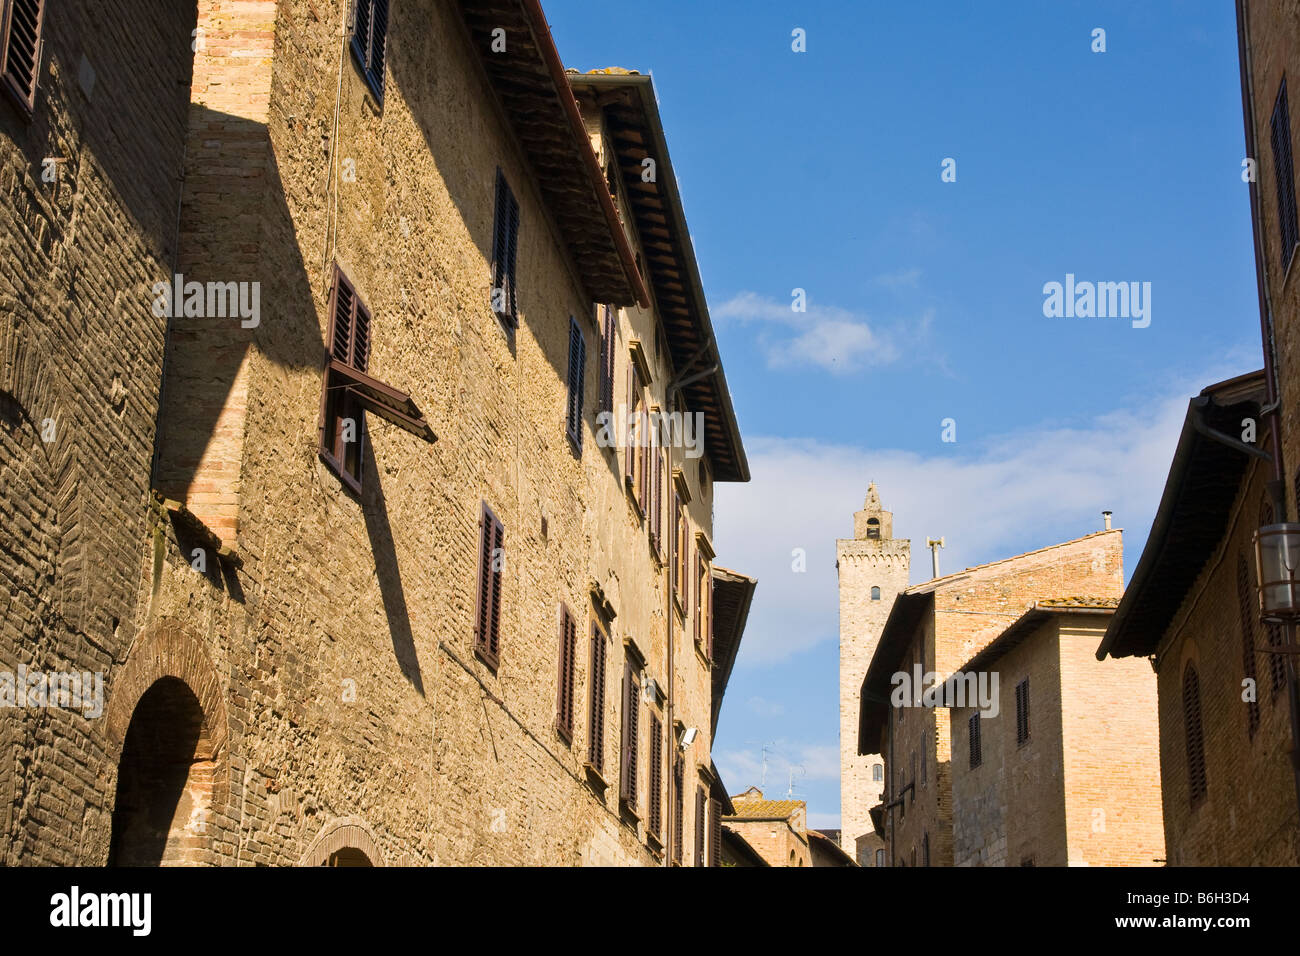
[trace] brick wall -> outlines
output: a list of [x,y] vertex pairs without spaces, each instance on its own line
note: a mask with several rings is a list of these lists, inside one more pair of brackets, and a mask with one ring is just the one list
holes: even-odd
[[[0,515],[7,543],[0,551],[0,671],[13,673],[20,664],[43,671],[107,672],[124,658],[132,638],[138,578],[148,539],[146,508],[163,349],[163,320],[152,314],[153,285],[169,276],[176,252],[176,216],[195,9],[133,0],[105,0],[94,4],[47,4],[44,54],[35,109],[28,120],[6,98],[0,104],[0,315],[0,478],[5,488]],[[63,863],[104,859],[112,794],[106,742],[82,710],[28,708],[7,711],[0,721],[0,862]]]

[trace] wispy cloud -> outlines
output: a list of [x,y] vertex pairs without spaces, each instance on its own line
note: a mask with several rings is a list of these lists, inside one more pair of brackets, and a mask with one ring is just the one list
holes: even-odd
[[[934,452],[875,449],[798,439],[747,437],[752,476],[750,483],[718,485],[716,537],[719,559],[759,578],[737,666],[769,665],[839,637],[835,539],[852,535],[852,512],[861,509],[868,481],[876,480],[884,505],[894,513],[894,535],[913,540],[913,581],[929,577],[926,535],[947,537],[941,568],[951,571],[1069,539],[1101,528],[1101,510],[1113,510],[1117,526],[1126,527],[1126,565],[1134,564],[1144,542],[1167,472],[1189,398],[1207,383],[1240,372],[1250,360],[1171,386],[1155,399],[1120,408],[1074,426],[1040,425],[1002,434],[975,446],[941,444],[936,422]],[[806,553],[806,572],[796,572],[797,548]]]
[[837,374],[849,374],[893,362],[901,355],[895,334],[880,332],[864,315],[834,306],[822,305],[812,300],[806,301],[806,311],[795,312],[790,301],[782,302],[750,292],[743,292],[713,310],[714,316],[720,319],[759,324],[758,341],[765,354],[768,366],[773,368],[816,367]]

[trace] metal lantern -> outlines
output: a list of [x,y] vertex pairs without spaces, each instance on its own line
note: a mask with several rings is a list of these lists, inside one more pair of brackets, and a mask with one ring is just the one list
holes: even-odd
[[1300,581],[1296,578],[1300,567],[1300,524],[1283,523],[1263,526],[1255,534],[1256,575],[1261,616],[1264,621],[1275,623],[1292,623],[1300,620]]

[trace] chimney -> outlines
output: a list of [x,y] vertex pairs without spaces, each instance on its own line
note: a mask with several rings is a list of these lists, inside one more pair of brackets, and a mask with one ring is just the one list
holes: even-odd
[[938,550],[944,547],[945,541],[943,537],[936,539],[927,537],[927,547],[931,549],[932,553],[932,558],[933,578],[940,578]]
[[1104,523],[1104,530],[1108,531],[1112,530],[1112,512],[1108,510],[1102,512]]

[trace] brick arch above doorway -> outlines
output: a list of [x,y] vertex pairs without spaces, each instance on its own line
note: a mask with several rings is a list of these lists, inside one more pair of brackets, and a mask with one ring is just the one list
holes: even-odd
[[[106,713],[106,728],[109,743],[120,752],[137,705],[147,690],[162,678],[171,677],[184,681],[197,698],[203,711],[206,743],[212,759],[219,762],[227,755],[229,732],[222,683],[203,644],[178,621],[162,619],[148,625],[136,638],[125,662],[111,677]],[[217,782],[219,789],[225,783],[225,774],[218,774]]]
[[349,816],[330,820],[320,831],[301,859],[300,866],[324,866],[333,854],[348,850],[357,850],[364,854],[372,866],[382,866],[386,865],[376,837],[370,826],[361,817]]

